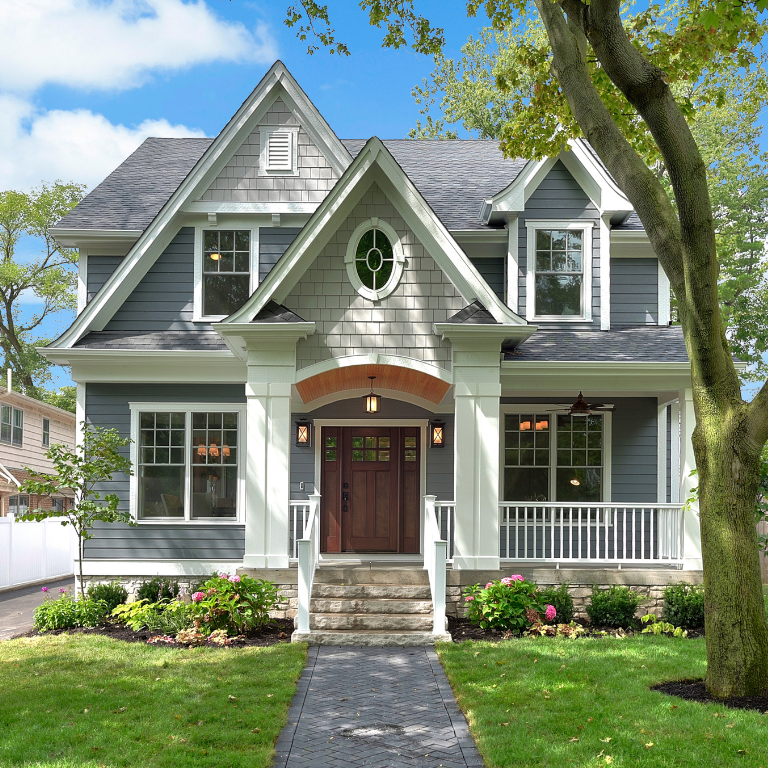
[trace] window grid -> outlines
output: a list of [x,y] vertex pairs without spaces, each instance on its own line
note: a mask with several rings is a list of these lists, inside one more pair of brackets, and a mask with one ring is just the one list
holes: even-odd
[[250,294],[250,266],[251,234],[249,230],[203,230],[203,267],[202,286],[203,316],[228,315],[240,308],[245,302]]

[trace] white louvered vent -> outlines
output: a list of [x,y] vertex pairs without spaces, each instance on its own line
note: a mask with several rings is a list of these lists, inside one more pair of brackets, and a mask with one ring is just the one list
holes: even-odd
[[284,170],[288,171],[292,170],[292,132],[288,131],[273,131],[269,137],[267,147],[267,170],[273,171],[280,170]]

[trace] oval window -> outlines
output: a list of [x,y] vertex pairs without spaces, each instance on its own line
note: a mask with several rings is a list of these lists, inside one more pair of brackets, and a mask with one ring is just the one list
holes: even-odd
[[362,285],[373,291],[378,291],[384,288],[391,278],[394,266],[394,255],[392,246],[387,236],[379,228],[372,228],[365,232],[360,239],[356,248],[355,265],[357,273]]

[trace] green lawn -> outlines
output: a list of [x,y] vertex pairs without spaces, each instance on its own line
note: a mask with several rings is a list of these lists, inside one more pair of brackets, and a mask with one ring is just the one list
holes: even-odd
[[47,768],[116,767],[166,768],[207,766],[219,768],[266,768],[271,760],[275,740],[286,719],[286,712],[306,657],[306,646],[286,644],[265,648],[225,649],[198,648],[189,650],[153,647],[138,643],[125,643],[94,635],[63,635],[0,642],[0,767],[35,765]]
[[488,767],[516,766],[585,766],[701,768],[739,766],[768,768],[768,715],[688,702],[649,690],[649,685],[672,679],[704,677],[705,669],[705,641],[642,636],[620,640],[614,638],[567,640],[536,638],[497,643],[473,642],[439,645],[438,653]]

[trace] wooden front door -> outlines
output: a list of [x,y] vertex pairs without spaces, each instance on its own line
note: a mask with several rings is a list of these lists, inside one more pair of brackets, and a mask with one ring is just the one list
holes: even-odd
[[372,425],[361,427],[322,427],[321,534],[321,549],[326,552],[419,553],[420,445],[420,428],[378,427]]

